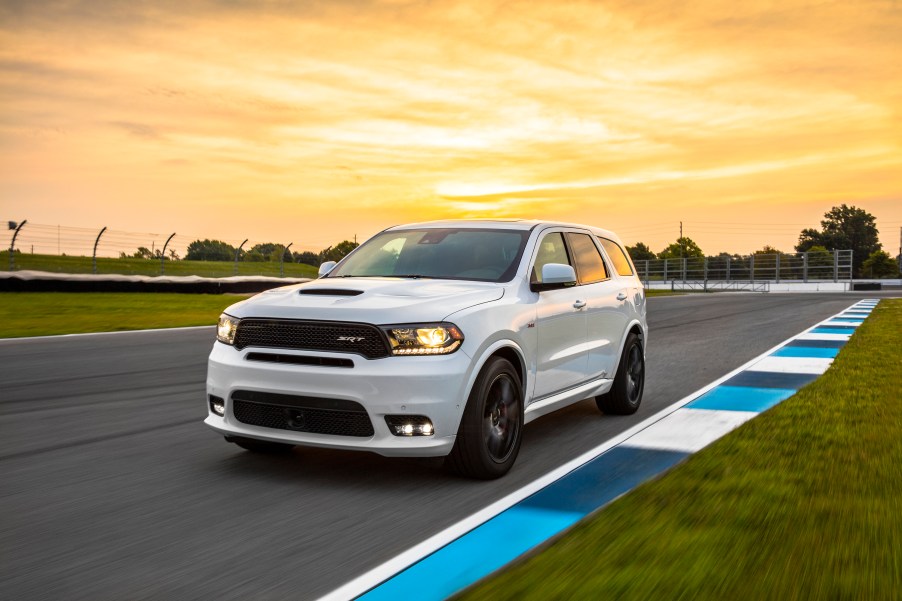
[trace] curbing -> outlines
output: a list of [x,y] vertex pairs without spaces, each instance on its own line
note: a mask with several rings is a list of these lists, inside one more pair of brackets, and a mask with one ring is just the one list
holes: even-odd
[[417,599],[444,599],[464,589],[573,526],[577,522],[643,482],[661,474],[695,452],[788,397],[827,370],[838,352],[880,300],[867,298],[791,338],[621,434],[326,595],[322,601],[355,598],[377,600],[409,597],[414,590]]

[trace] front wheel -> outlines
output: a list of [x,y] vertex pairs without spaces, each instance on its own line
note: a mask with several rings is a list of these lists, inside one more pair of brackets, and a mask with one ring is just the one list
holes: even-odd
[[523,399],[522,388],[518,374],[510,362],[500,357],[491,357],[478,376],[467,402],[454,446],[445,463],[450,470],[464,476],[480,479],[494,479],[502,476],[510,470],[518,454],[522,438],[523,420]]
[[627,338],[611,391],[595,397],[597,406],[604,414],[627,415],[634,414],[638,409],[640,405],[644,388],[645,368],[644,352],[639,336],[634,333],[630,333]]

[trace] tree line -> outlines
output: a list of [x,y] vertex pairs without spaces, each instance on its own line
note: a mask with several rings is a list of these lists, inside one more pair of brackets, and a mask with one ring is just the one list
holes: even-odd
[[[825,213],[820,229],[808,228],[801,230],[795,252],[809,252],[809,260],[814,259],[814,265],[831,261],[832,250],[853,250],[853,276],[859,278],[899,277],[901,267],[890,254],[882,250],[878,237],[875,217],[862,209],[842,204]],[[690,237],[681,237],[656,254],[646,244],[639,242],[635,245],[626,247],[634,262],[650,260],[681,258],[701,258],[707,256]],[[786,254],[771,246],[767,245],[752,254],[765,255]],[[716,257],[736,259],[740,256],[720,252]]]
[[[269,242],[257,244],[241,252],[240,259],[246,262],[257,262],[280,261],[280,256],[284,262],[302,263],[317,267],[324,261],[339,261],[359,245],[355,242],[345,240],[316,253],[311,251],[293,252],[285,249],[284,245]],[[234,246],[223,241],[213,239],[193,240],[188,246],[184,259],[198,261],[233,261],[237,250]],[[159,259],[163,256],[159,249],[152,251],[144,247],[139,247],[132,257],[136,258]],[[180,260],[178,254],[170,249],[166,258],[170,260]],[[120,257],[125,258],[125,253],[121,253]]]

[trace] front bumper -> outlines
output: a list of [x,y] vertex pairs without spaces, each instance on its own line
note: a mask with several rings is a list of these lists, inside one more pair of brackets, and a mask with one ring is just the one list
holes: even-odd
[[[258,348],[237,349],[216,341],[208,361],[207,394],[225,399],[225,415],[221,417],[208,409],[207,425],[225,436],[240,436],[285,443],[341,449],[365,450],[388,456],[444,456],[451,451],[466,400],[471,373],[471,358],[461,350],[446,356],[391,357],[372,360],[356,355],[279,349],[280,354],[352,359],[354,368],[272,363],[247,360],[248,353],[269,350]],[[331,435],[263,427],[242,423],[236,419],[233,409],[232,393],[239,390],[354,401],[364,406],[375,432],[369,437]],[[394,436],[385,421],[385,415],[426,415],[434,425],[433,436]]]

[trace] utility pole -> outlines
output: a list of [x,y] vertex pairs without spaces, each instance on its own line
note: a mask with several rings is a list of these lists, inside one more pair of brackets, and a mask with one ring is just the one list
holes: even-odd
[[679,236],[680,254],[680,261],[682,274],[682,278],[685,282],[686,276],[684,258],[683,228],[683,223],[684,222],[680,221],[680,232]]

